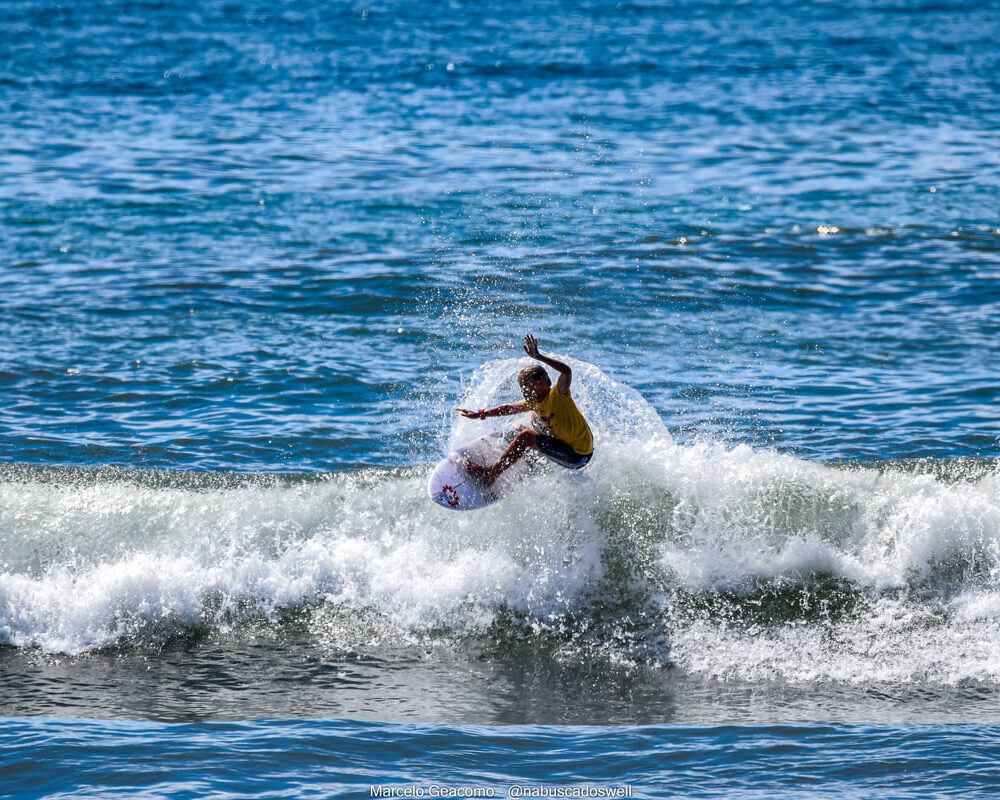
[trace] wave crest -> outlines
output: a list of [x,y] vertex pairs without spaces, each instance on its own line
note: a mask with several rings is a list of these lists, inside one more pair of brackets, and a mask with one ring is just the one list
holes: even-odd
[[[976,461],[858,466],[824,465],[769,451],[675,441],[641,395],[577,362],[577,402],[594,424],[598,455],[582,473],[544,468],[498,505],[467,515],[441,510],[424,496],[428,466],[311,476],[238,476],[10,467],[1,470],[3,565],[0,575],[0,640],[10,645],[73,653],[109,646],[147,645],[197,630],[229,630],[254,620],[273,625],[316,611],[317,634],[348,644],[353,628],[335,620],[371,616],[403,636],[434,636],[450,642],[478,636],[546,636],[614,658],[674,665],[689,673],[728,679],[966,681],[1000,682],[1000,580],[1000,493],[995,465]],[[470,387],[466,401],[505,399],[519,359],[487,365]],[[450,435],[455,442],[482,432],[482,427],[460,419]]]

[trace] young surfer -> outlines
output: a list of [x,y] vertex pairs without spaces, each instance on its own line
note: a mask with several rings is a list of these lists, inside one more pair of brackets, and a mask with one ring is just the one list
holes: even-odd
[[517,375],[524,401],[473,411],[462,408],[457,409],[464,417],[478,419],[511,415],[534,411],[533,428],[522,428],[497,461],[489,466],[479,465],[467,460],[465,466],[470,474],[484,484],[490,485],[507,469],[519,460],[529,448],[540,452],[560,465],[572,469],[583,468],[590,460],[593,453],[593,438],[587,422],[576,406],[570,394],[572,371],[567,364],[540,353],[536,338],[530,334],[525,336],[524,350],[529,356],[550,366],[558,372],[558,378],[554,388],[545,369],[538,365],[525,368]]

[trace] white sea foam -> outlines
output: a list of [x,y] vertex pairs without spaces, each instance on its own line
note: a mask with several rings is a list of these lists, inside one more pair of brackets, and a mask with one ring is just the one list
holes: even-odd
[[[434,507],[426,497],[423,470],[410,472],[343,475],[290,487],[250,487],[208,491],[150,488],[125,480],[78,489],[44,483],[7,483],[2,490],[33,514],[12,513],[4,521],[6,562],[0,577],[0,639],[12,644],[73,653],[110,644],[131,636],[158,638],[195,625],[225,625],[253,615],[277,620],[283,613],[325,602],[378,611],[403,629],[447,628],[458,633],[488,621],[501,604],[544,617],[565,611],[567,602],[592,580],[599,554],[588,551],[588,536],[571,534],[553,537],[527,505],[489,510],[476,517],[459,517]],[[62,547],[69,506],[78,510],[68,533],[75,546]],[[539,502],[544,488],[543,484],[527,491]],[[101,502],[87,503],[77,493],[91,499],[105,491]],[[94,525],[95,539],[86,541],[86,527]]]
[[[401,633],[433,632],[448,639],[472,635],[509,613],[543,629],[567,618],[584,619],[622,602],[641,602],[664,646],[655,656],[695,675],[727,679],[941,682],[1000,681],[1000,484],[994,471],[944,478],[900,465],[878,469],[828,466],[769,451],[675,441],[639,394],[577,362],[577,402],[594,423],[597,453],[588,469],[575,474],[554,467],[531,479],[504,501],[476,513],[447,512],[427,500],[424,489],[429,466],[275,481],[40,470],[0,473],[0,642],[72,653],[114,644],[155,641],[194,628],[227,628],[249,619],[277,620],[308,608],[336,608],[348,615],[374,615]],[[463,403],[477,406],[510,398],[519,359],[487,365],[473,382]],[[823,603],[824,582],[833,580],[852,596],[851,608],[835,615],[802,611],[811,598]],[[764,598],[789,591],[787,612],[772,619],[754,615]],[[451,435],[455,443],[482,432],[482,423],[461,420]],[[713,600],[722,594],[739,609],[734,616]]]

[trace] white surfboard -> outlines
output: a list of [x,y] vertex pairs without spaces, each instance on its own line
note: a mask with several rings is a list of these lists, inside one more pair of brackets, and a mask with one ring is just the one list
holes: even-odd
[[469,474],[463,466],[467,458],[475,463],[486,466],[493,464],[503,452],[508,442],[504,437],[498,434],[480,438],[464,445],[439,463],[430,477],[428,487],[429,496],[442,507],[454,510],[471,510],[481,508],[497,501],[522,480],[528,469],[528,463],[522,459],[507,470],[490,486],[486,486]]

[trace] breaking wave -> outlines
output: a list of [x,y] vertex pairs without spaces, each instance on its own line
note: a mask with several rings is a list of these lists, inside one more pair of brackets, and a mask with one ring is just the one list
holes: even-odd
[[[74,654],[107,647],[144,647],[199,631],[235,632],[252,621],[280,628],[290,619],[303,620],[347,647],[362,616],[399,635],[453,641],[480,636],[546,638],[573,653],[673,667],[691,675],[726,680],[754,680],[945,683],[1000,683],[1000,482],[993,462],[967,460],[852,466],[813,463],[780,453],[708,442],[677,442],[642,396],[589,365],[573,361],[577,402],[593,423],[598,455],[582,473],[544,469],[495,506],[473,513],[448,512],[427,500],[425,486],[431,464],[313,476],[234,475],[106,469],[85,470],[9,465],[0,469],[0,644]],[[472,380],[463,402],[478,407],[513,396],[518,359],[489,363]],[[484,432],[484,423],[458,419],[440,450]]]

